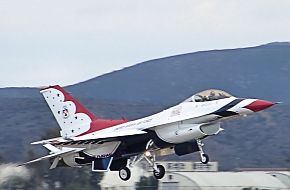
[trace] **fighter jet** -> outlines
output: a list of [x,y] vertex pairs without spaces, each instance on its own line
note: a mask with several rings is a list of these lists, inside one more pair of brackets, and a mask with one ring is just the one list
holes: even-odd
[[211,89],[194,95],[182,102],[174,106],[153,115],[143,118],[131,121],[125,119],[117,120],[105,120],[97,117],[87,109],[60,86],[56,85],[45,88],[40,91],[52,112],[56,120],[60,127],[60,137],[31,143],[34,144],[41,144],[50,151],[49,155],[21,164],[24,165],[47,159],[52,163],[50,169],[65,165],[71,167],[78,167],[90,165],[93,172],[118,171],[121,179],[125,181],[129,179],[131,175],[130,168],[144,158],[153,169],[153,174],[157,179],[161,179],[165,175],[165,170],[163,166],[156,163],[156,154],[158,151],[170,148],[179,156],[195,152],[199,152],[201,163],[206,164],[209,160],[209,156],[204,153],[202,140],[208,137],[216,135],[222,131],[221,122],[228,119],[254,113],[270,107],[276,103],[263,100],[248,98],[239,98],[232,96],[224,91]]

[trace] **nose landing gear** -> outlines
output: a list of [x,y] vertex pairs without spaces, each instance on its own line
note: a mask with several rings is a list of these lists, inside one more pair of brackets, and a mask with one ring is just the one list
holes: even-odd
[[203,148],[204,144],[200,141],[202,140],[197,139],[199,140],[196,140],[199,150],[200,155],[200,159],[201,163],[206,164],[209,162],[209,156],[208,155],[204,153]]

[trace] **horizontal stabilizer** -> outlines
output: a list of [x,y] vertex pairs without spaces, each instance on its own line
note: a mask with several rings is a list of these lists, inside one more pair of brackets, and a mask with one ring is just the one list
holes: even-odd
[[44,140],[34,142],[30,143],[34,145],[39,144],[44,144],[56,142],[65,142],[68,140],[63,138],[63,137],[59,137],[55,138]]
[[135,129],[131,130],[117,131],[114,132],[106,133],[101,133],[90,134],[78,137],[72,137],[71,139],[76,141],[79,140],[90,140],[95,139],[112,138],[117,137],[128,136],[135,135],[146,134],[147,132],[140,130]]
[[41,157],[27,162],[19,165],[17,166],[21,166],[37,162],[43,160],[59,156],[60,157],[61,157],[67,154],[72,153],[78,152],[83,150],[86,148],[71,148],[63,147],[62,150],[60,150],[57,152]]

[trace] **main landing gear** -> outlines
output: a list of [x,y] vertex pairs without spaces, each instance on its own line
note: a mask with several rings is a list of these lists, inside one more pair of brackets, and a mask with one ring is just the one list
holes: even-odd
[[154,151],[147,151],[144,153],[144,157],[146,160],[150,165],[153,169],[153,174],[156,179],[162,179],[164,177],[165,173],[165,168],[161,165],[156,164],[155,160],[156,156]]
[[129,180],[131,176],[131,172],[129,168],[127,167],[122,167],[119,171],[119,177],[124,181],[125,181]]
[[153,174],[156,179],[162,179],[164,177],[165,173],[165,168],[161,165],[156,165],[156,169],[153,170]]
[[[152,140],[151,140],[147,143],[146,147],[146,151],[142,154],[133,157],[128,160],[129,165],[127,166],[132,167],[135,165],[144,158],[146,158],[145,159],[153,169],[153,174],[156,179],[161,179],[164,177],[165,173],[165,169],[162,165],[156,164],[156,161],[155,156],[156,158],[154,147],[153,149],[154,144]],[[122,180],[126,181],[130,178],[131,174],[130,169],[127,167],[122,167],[119,171],[119,176]]]
[[199,140],[196,140],[199,150],[200,155],[200,159],[201,163],[206,164],[209,162],[209,156],[208,155],[204,153],[203,148],[204,144],[200,141],[202,140],[197,139]]
[[[151,139],[147,144],[146,146],[146,150],[144,153],[137,156],[131,157],[133,158],[128,159],[128,166],[131,167],[132,167],[144,158],[146,158],[145,159],[153,169],[153,174],[156,179],[161,179],[164,177],[165,173],[165,169],[162,165],[156,164],[156,160],[155,157],[156,157],[155,153],[156,147],[154,147],[154,143]],[[209,162],[209,157],[208,155],[204,153],[203,148],[204,145],[200,139],[196,140],[200,156],[200,159],[201,163],[206,164]],[[129,179],[131,175],[130,169],[127,167],[122,167],[119,171],[119,175],[121,179],[125,181]],[[195,145],[195,151],[196,149],[196,143]]]

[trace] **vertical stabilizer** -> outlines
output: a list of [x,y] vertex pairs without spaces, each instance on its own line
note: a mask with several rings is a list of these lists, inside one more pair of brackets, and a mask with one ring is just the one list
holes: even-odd
[[44,97],[46,101],[58,123],[61,129],[60,133],[64,138],[74,137],[84,133],[90,130],[90,126],[92,121],[96,120],[96,117],[90,112],[67,92],[61,87],[57,85],[58,86],[51,86],[40,91]]

